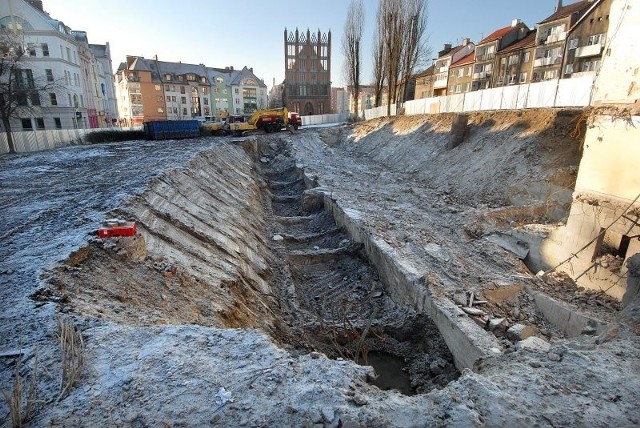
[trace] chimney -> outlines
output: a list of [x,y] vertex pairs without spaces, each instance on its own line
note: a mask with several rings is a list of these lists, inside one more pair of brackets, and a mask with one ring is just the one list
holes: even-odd
[[467,46],[470,42],[470,38],[463,38],[462,42],[462,46]]
[[522,22],[521,21],[520,19],[514,19],[513,21],[512,19],[511,27],[515,27]]
[[157,54],[153,56],[153,59],[156,61],[158,61],[158,57]]
[[555,12],[556,12],[561,8],[563,7],[562,0],[558,0],[557,7],[556,5]]
[[444,51],[448,51],[451,50],[452,46],[450,43],[446,43],[445,45],[444,43],[444,47],[443,49]]

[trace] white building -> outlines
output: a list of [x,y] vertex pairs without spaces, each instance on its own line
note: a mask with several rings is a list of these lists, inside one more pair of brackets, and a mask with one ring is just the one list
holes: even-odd
[[[78,32],[74,33],[61,21],[52,18],[43,10],[42,2],[37,0],[2,0],[0,4],[0,26],[20,31],[23,35],[28,56],[21,60],[21,68],[33,76],[34,82],[42,82],[52,89],[40,94],[39,100],[29,100],[29,105],[37,107],[28,113],[26,111],[18,118],[12,120],[12,131],[43,129],[60,129],[98,127],[99,122],[90,122],[88,112],[93,109],[92,117],[106,116],[107,111],[100,95],[94,98],[94,87],[101,88],[100,83],[105,83],[105,94],[109,83],[113,94],[113,82],[105,77],[103,82],[99,81],[99,68],[95,56],[87,46],[86,33]],[[111,116],[117,114],[112,108],[107,113]]]
[[234,114],[251,114],[257,110],[267,108],[267,88],[263,81],[257,78],[253,73],[253,68],[248,68],[245,66],[242,70],[236,71],[231,70],[230,79],[232,110]]

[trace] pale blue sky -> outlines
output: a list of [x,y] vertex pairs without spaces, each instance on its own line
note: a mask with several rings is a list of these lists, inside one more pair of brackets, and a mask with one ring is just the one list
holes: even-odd
[[[274,77],[277,84],[284,80],[284,29],[295,30],[332,31],[332,86],[344,86],[341,41],[349,0],[240,0],[236,2],[212,0],[44,0],[44,8],[54,18],[60,20],[73,29],[87,31],[90,43],[101,44],[110,41],[114,71],[127,55],[139,55],[149,58],[158,55],[159,60],[200,64],[215,67],[253,67],[255,74],[271,88]],[[459,44],[463,37],[469,37],[474,42],[519,18],[531,28],[553,13],[558,0],[429,0],[428,36],[433,58],[445,43]],[[364,0],[366,15],[363,54],[363,84],[372,81],[371,43],[378,0]],[[564,0],[565,5],[575,0]]]

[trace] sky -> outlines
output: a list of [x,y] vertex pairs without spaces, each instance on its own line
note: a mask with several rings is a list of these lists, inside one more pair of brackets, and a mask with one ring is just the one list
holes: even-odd
[[[44,9],[54,18],[63,22],[73,30],[86,31],[91,44],[110,44],[114,71],[130,55],[151,58],[156,54],[161,61],[191,63],[220,68],[231,66],[237,69],[247,66],[271,88],[275,79],[276,84],[282,83],[285,69],[284,54],[284,30],[331,32],[331,74],[332,86],[345,86],[343,68],[344,64],[341,46],[349,0],[241,0],[237,3],[227,1],[209,0],[44,0]],[[531,28],[554,12],[558,0],[426,0],[428,4],[427,36],[432,55],[424,60],[427,67],[445,43],[460,44],[463,38],[468,37],[475,43],[496,30],[510,25],[513,19],[520,19]],[[363,0],[365,11],[365,25],[363,37],[361,83],[366,84],[372,82],[372,42],[378,0]],[[575,0],[564,0],[565,5]]]

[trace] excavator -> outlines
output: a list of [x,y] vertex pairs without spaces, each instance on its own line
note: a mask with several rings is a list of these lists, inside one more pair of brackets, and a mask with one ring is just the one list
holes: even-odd
[[278,132],[285,128],[292,126],[296,131],[302,124],[301,118],[298,113],[293,112],[289,112],[287,107],[282,108],[262,109],[257,111],[250,116],[238,115],[232,115],[228,117],[227,122],[224,126],[225,133],[243,133],[256,130],[263,130],[268,133],[273,132]]

